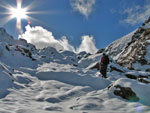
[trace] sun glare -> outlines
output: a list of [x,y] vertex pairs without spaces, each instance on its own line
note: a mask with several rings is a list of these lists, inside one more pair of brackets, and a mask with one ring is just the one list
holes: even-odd
[[28,15],[35,14],[41,14],[41,12],[37,11],[31,11],[31,9],[35,6],[33,6],[34,4],[32,3],[29,5],[25,7],[22,7],[22,1],[24,0],[16,0],[16,7],[14,7],[8,4],[7,5],[5,4],[0,4],[0,8],[1,7],[7,10],[6,12],[0,12],[0,15],[7,15],[7,17],[3,19],[3,23],[2,21],[0,22],[4,24],[3,25],[7,23],[9,21],[15,18],[16,20],[16,25],[17,31],[20,35],[22,32],[22,27],[21,22],[24,18],[26,20],[28,24],[31,24],[31,19],[32,21],[36,21],[38,20]]
[[20,7],[21,8],[15,8],[17,9],[13,8],[11,10],[10,9],[11,13],[12,18],[21,19],[26,19],[27,18],[27,14],[26,10]]
[[29,19],[26,17],[28,17],[27,13],[28,15],[27,10],[29,9],[25,8],[22,8],[22,0],[16,0],[17,2],[17,7],[12,7],[12,5],[9,9],[9,11],[10,17],[11,19],[16,18],[16,27],[21,34],[22,30],[21,25],[21,20],[24,19]]

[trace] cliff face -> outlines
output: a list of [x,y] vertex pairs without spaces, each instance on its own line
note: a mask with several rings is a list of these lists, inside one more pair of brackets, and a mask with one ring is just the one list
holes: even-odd
[[124,67],[131,69],[139,70],[150,71],[149,65],[150,65],[150,31],[150,18],[144,22],[143,25],[136,30],[129,34],[110,44],[105,50],[105,52],[109,54],[118,64]]
[[[147,29],[141,28],[139,28],[132,37],[132,41],[127,44],[127,45],[120,55],[121,56],[117,59],[117,63],[121,65],[121,66],[125,66],[129,68],[130,69],[135,69],[139,70],[142,69],[143,65],[145,68],[145,66],[150,65],[150,56],[149,52],[150,48],[150,28],[145,28]],[[150,69],[148,68],[145,70],[147,71]]]

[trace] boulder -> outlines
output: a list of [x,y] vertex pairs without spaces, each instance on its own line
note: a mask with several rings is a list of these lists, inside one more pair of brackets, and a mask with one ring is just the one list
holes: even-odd
[[127,100],[136,102],[139,101],[139,97],[137,97],[135,92],[133,92],[131,88],[127,87],[122,87],[119,85],[113,86],[117,89],[114,90],[114,94],[117,96],[123,97],[122,98]]

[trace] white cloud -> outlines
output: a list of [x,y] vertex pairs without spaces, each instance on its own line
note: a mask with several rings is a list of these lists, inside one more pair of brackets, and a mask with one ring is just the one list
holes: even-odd
[[35,45],[37,49],[41,49],[45,48],[49,46],[56,48],[58,50],[62,50],[66,49],[67,50],[71,49],[73,51],[72,47],[73,49],[73,47],[70,46],[67,40],[68,39],[63,38],[60,40],[56,40],[52,33],[52,32],[49,31],[45,29],[40,26],[32,27],[29,25],[28,25],[25,27],[26,29],[25,33],[19,36],[19,38],[23,38],[23,39],[27,40],[27,42]]
[[85,51],[89,53],[96,53],[97,51],[97,47],[96,49],[93,37],[88,36],[84,36],[82,37],[82,41],[80,46],[76,51],[75,48],[70,44],[69,43],[66,37],[64,35],[60,40],[56,40],[52,33],[52,32],[49,31],[40,26],[30,27],[32,26],[28,25],[24,28],[26,28],[26,32],[25,30],[24,34],[23,34],[18,37],[26,40],[27,40],[27,42],[35,45],[37,49],[42,49],[48,47],[48,46],[53,47],[57,50],[59,51],[60,50],[66,50],[70,51],[77,52]]
[[126,18],[122,21],[130,25],[135,25],[141,23],[143,23],[147,18],[148,20],[148,18],[150,15],[150,1],[148,0],[147,0],[147,4],[146,4],[143,6],[137,5],[131,8],[128,8],[124,10],[123,14],[127,14],[127,18]]
[[95,45],[95,42],[92,36],[91,37],[87,35],[86,36],[82,36],[82,40],[81,44],[77,50],[77,52],[80,52],[85,51],[89,53],[92,53],[93,54],[97,52],[98,50]]
[[97,0],[69,0],[71,1],[71,5],[74,10],[80,12],[82,14],[86,17],[90,16],[88,15],[91,14],[93,10],[93,6],[95,5],[96,1]]
[[72,51],[75,52],[75,48],[71,45],[69,43],[66,37],[64,35],[60,41],[59,39],[60,44],[64,47],[64,50]]

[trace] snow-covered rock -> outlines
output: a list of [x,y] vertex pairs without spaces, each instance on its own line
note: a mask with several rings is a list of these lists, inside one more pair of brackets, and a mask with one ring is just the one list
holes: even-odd
[[105,48],[105,52],[115,60],[118,59],[118,58],[123,50],[125,49],[128,43],[132,41],[132,37],[136,31],[136,30],[123,37],[113,42]]
[[3,62],[8,65],[14,67],[34,67],[36,63],[35,60],[37,59],[33,58],[32,53],[28,48],[20,45],[11,45],[6,43],[0,42],[0,61]]
[[[112,86],[109,89],[109,93],[113,95],[119,96],[130,101],[138,101],[144,104],[149,105],[150,105],[149,94],[150,96],[150,84],[141,83],[135,80],[127,79],[123,78],[125,79],[120,79],[114,82]],[[146,90],[141,90],[144,89]]]
[[149,47],[149,43],[146,41],[150,39],[150,32],[149,28],[142,30],[142,33],[138,33],[141,31],[137,31],[132,37],[132,41],[130,43],[129,42],[127,47],[126,45],[126,47],[120,55],[118,59],[117,58],[117,63],[118,63],[123,66],[128,67],[130,69],[142,70],[147,71],[149,70],[149,67],[146,65],[149,65],[149,56],[148,52],[150,48]]

